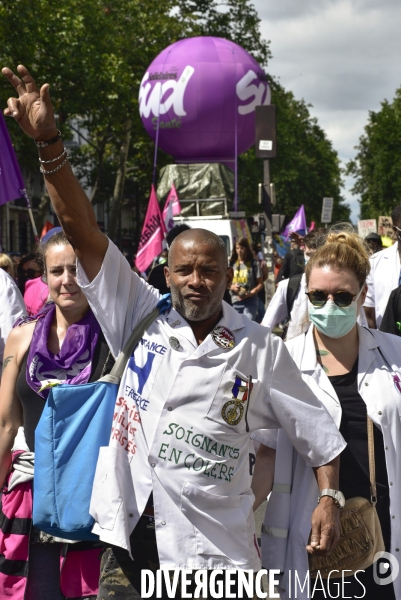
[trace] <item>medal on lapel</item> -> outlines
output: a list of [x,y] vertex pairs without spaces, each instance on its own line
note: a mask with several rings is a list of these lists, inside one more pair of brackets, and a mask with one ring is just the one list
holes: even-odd
[[216,345],[222,348],[227,349],[232,349],[235,345],[235,338],[233,333],[227,328],[223,326],[216,326],[212,331],[212,338]]
[[236,376],[232,392],[233,396],[232,399],[227,402],[223,405],[221,413],[224,420],[227,424],[234,426],[240,422],[244,413],[244,408],[249,398],[250,391],[252,391],[253,384],[251,382],[250,387],[248,381],[242,381],[240,377]]

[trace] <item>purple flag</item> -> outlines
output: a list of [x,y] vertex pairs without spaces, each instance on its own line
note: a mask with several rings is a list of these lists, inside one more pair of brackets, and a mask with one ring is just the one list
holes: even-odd
[[17,160],[5,122],[2,112],[0,110],[0,206],[25,195],[25,187]]
[[307,226],[304,205],[301,205],[293,218],[286,227],[282,235],[288,239],[291,233],[296,232],[301,233],[302,235],[307,233]]

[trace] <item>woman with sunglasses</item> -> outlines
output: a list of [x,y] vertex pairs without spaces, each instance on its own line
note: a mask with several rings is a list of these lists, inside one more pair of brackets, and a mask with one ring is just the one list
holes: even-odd
[[[401,340],[394,336],[357,325],[357,316],[366,296],[366,281],[370,268],[369,258],[361,239],[354,232],[333,232],[305,266],[310,326],[307,332],[287,342],[287,346],[304,379],[326,407],[346,441],[347,446],[340,457],[340,475],[339,490],[326,491],[341,508],[345,499],[360,496],[371,500],[368,451],[367,414],[373,420],[377,493],[377,511],[381,525],[386,551],[401,559],[401,419],[401,387],[398,375],[401,371]],[[266,512],[262,536],[263,567],[271,569],[280,569],[283,573],[280,589],[282,600],[294,597],[294,572],[302,583],[308,571],[308,555],[306,549],[310,532],[310,518],[318,497],[318,490],[312,469],[296,454],[289,440],[281,430],[277,432],[260,431],[252,436],[263,444],[259,448],[254,478],[255,507],[266,498],[273,475],[262,477],[263,464],[275,463],[274,484]],[[372,565],[356,577],[344,573],[344,597],[361,597],[365,599],[401,598],[401,576],[384,587],[375,583]],[[312,579],[310,593],[298,591],[298,598],[319,598],[336,597],[336,588],[331,580],[331,593],[317,590],[323,588],[319,580],[315,593],[311,595],[314,584]],[[307,549],[312,553],[315,543],[311,540]],[[292,577],[292,596],[289,585]]]

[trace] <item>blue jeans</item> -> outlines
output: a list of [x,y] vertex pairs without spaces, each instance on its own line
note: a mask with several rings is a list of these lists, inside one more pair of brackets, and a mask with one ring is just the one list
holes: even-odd
[[255,320],[258,310],[258,296],[254,296],[256,297],[246,299],[238,302],[233,303],[233,308],[238,312],[245,315],[251,320]]

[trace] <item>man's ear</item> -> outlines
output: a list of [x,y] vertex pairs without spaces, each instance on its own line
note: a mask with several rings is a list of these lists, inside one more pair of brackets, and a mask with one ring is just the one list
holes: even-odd
[[227,282],[226,289],[230,289],[232,283],[233,277],[233,269],[232,267],[228,267],[226,273],[226,280]]
[[166,284],[169,289],[170,287],[170,271],[168,266],[165,266],[164,269],[164,273],[166,281]]

